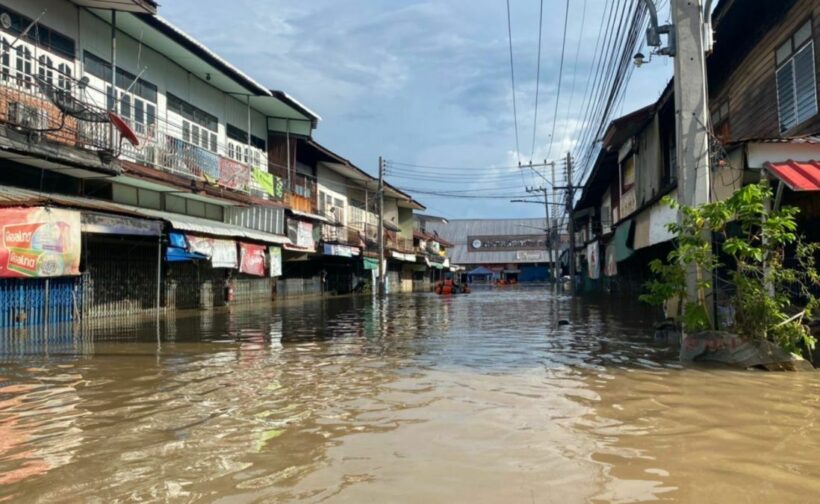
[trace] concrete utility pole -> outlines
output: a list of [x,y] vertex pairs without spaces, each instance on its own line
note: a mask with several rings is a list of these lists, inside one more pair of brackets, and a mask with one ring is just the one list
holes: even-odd
[[[675,0],[671,3],[675,40],[675,77],[674,81],[676,118],[676,150],[679,173],[679,197],[682,204],[688,206],[696,206],[710,202],[710,176],[708,122],[708,96],[704,46],[703,42],[704,16],[712,14],[703,12],[700,1],[684,0]],[[702,274],[693,264],[687,271],[686,280],[688,298],[692,301],[698,299],[705,304],[707,294],[698,288]]]
[[552,259],[551,227],[550,222],[550,216],[548,194],[548,189],[542,186],[538,187],[526,187],[526,193],[534,193],[538,192],[543,193],[546,220],[545,221],[545,228],[544,228],[546,240],[545,245],[548,259],[547,260],[548,263],[552,263],[551,270],[555,270],[555,265]]
[[575,293],[575,274],[576,270],[575,259],[575,233],[574,210],[574,190],[572,160],[571,154],[568,152],[566,157],[567,179],[567,208],[568,222],[569,244],[568,266],[571,285],[571,292]]
[[378,292],[380,297],[384,296],[386,292],[385,285],[385,275],[384,266],[385,262],[384,253],[385,253],[384,246],[384,160],[380,155],[379,160],[379,221],[378,225],[379,263]]

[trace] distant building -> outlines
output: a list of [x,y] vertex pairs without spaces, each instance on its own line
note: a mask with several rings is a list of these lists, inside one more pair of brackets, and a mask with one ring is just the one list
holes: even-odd
[[550,277],[557,253],[550,254],[548,247],[546,220],[542,218],[508,219],[458,219],[448,220],[429,218],[423,215],[417,215],[416,219],[426,233],[435,235],[451,243],[452,247],[448,251],[451,263],[464,268],[466,273],[482,267],[492,271],[495,279],[515,280],[519,282],[544,281]]

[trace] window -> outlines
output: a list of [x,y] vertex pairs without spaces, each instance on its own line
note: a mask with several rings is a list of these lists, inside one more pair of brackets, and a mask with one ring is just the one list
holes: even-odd
[[49,56],[45,55],[41,55],[38,59],[38,76],[40,83],[44,83],[50,86],[54,86],[54,79],[53,60]]
[[120,115],[126,119],[130,119],[131,115],[131,96],[128,94],[120,93],[121,97],[120,98]]
[[11,74],[11,63],[12,57],[11,48],[9,43],[4,37],[0,42],[2,45],[2,58],[0,62],[2,64],[2,68],[0,72],[3,81],[8,81]]
[[[147,101],[156,104],[158,91],[157,86],[126,71],[118,66],[116,84],[119,89],[129,89],[130,93]],[[108,83],[111,83],[111,65],[106,61],[85,50],[83,57],[83,65],[86,72]]]
[[186,200],[179,196],[165,194],[165,210],[169,212],[184,214],[186,213]]
[[72,87],[71,77],[72,73],[71,67],[65,63],[60,63],[58,66],[58,88],[66,92],[70,92]]
[[728,100],[725,100],[712,111],[711,116],[712,126],[715,136],[724,144],[729,142],[731,138],[731,133],[729,125],[729,104]]
[[194,216],[202,217],[206,217],[206,212],[205,203],[200,201],[192,200],[188,199],[186,203],[187,203],[187,214]]
[[28,89],[31,87],[32,79],[32,57],[31,50],[27,47],[23,45],[18,45],[16,49],[16,71],[17,85],[22,86]]
[[635,181],[635,160],[634,156],[630,156],[622,162],[622,192],[626,192],[630,190],[634,185]]
[[168,109],[179,115],[185,119],[209,130],[214,131],[218,131],[218,121],[217,117],[181,99],[170,93],[167,94],[168,104]]
[[137,206],[139,202],[138,197],[138,192],[137,188],[120,184],[112,184],[112,198],[115,202]]
[[46,26],[41,23],[37,23],[36,29],[29,29],[23,37],[24,32],[32,23],[33,19],[18,13],[4,6],[3,9],[4,13],[8,14],[11,21],[11,26],[8,32],[12,35],[12,39],[20,35],[20,39],[35,44],[60,56],[70,60],[75,59],[75,45],[74,40]]
[[818,110],[815,67],[814,44],[812,34],[811,21],[808,21],[775,51],[777,65],[776,78],[780,132],[784,133],[816,115]]

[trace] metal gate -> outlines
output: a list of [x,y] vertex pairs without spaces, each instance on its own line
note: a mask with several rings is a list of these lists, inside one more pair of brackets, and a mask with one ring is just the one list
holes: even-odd
[[0,329],[21,328],[39,326],[46,323],[51,324],[61,323],[79,320],[82,304],[82,277],[63,277],[61,278],[31,279],[0,279]]

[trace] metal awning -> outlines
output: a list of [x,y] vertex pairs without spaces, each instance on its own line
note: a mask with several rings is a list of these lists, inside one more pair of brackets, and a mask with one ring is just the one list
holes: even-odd
[[156,14],[157,10],[157,3],[152,0],[72,0],[73,3],[80,6],[90,8],[122,11],[143,13],[150,14]]
[[287,210],[295,216],[302,217],[318,221],[325,222],[330,222],[330,220],[323,216],[306,212],[303,212],[291,209]]
[[134,211],[148,217],[161,219],[167,222],[175,229],[185,231],[223,237],[242,238],[274,244],[293,244],[287,237],[257,231],[220,222],[186,215],[176,214],[141,208],[133,208]]
[[820,162],[812,160],[812,161],[801,162],[790,160],[789,161],[777,163],[769,162],[765,163],[764,168],[780,180],[793,191],[805,192],[820,191]]

